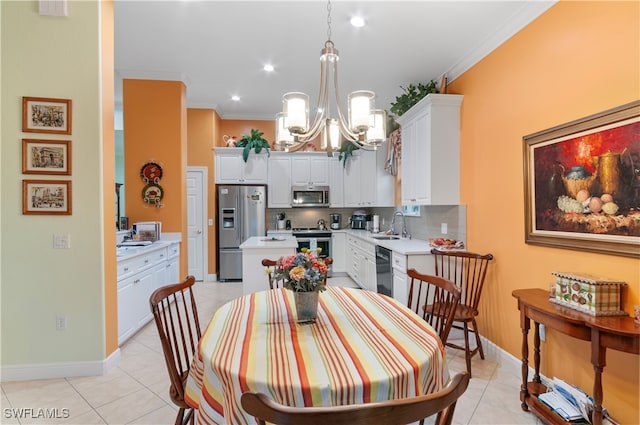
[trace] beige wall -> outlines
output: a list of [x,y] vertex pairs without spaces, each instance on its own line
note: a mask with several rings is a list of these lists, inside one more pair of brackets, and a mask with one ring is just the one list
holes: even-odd
[[[461,125],[461,199],[467,206],[467,238],[469,250],[493,253],[496,259],[491,269],[483,299],[479,324],[483,335],[520,359],[521,334],[516,300],[510,295],[514,289],[531,287],[548,288],[552,271],[586,272],[624,280],[629,284],[624,304],[626,312],[632,312],[632,304],[640,304],[640,267],[637,259],[528,245],[524,243],[523,136],[602,111],[640,98],[640,2],[560,2],[451,84],[448,92],[463,94]],[[640,424],[639,391],[639,356],[609,351],[603,379],[605,405],[616,419],[628,424]],[[593,375],[588,344],[548,330],[542,349],[542,373],[550,377],[557,376],[592,392]],[[514,387],[514,400],[509,402],[517,403],[517,389]]]
[[[105,327],[105,316],[114,314],[113,293],[105,285],[115,285],[115,259],[107,264],[105,257],[115,258],[113,207],[115,203],[113,169],[103,173],[103,166],[113,166],[113,160],[103,161],[103,154],[113,155],[113,141],[102,128],[103,115],[113,114],[113,105],[102,104],[103,79],[113,79],[113,63],[101,72],[101,60],[110,61],[108,44],[101,52],[101,13],[110,13],[111,2],[68,2],[68,17],[39,16],[37,1],[1,1],[1,110],[0,179],[1,183],[0,226],[2,253],[0,260],[0,281],[1,315],[0,323],[2,372],[15,371],[26,365],[38,365],[40,372],[68,365],[77,365],[76,371],[99,369],[106,356],[114,350],[113,333],[109,334],[109,348]],[[72,216],[22,215],[22,180],[35,178],[21,173],[21,143],[23,139],[71,140],[72,158],[72,176],[36,176],[37,179],[68,180],[72,182]],[[72,135],[58,135],[21,132],[21,96],[72,99]],[[53,234],[70,234],[71,249],[53,249]],[[66,315],[68,329],[56,332],[56,315]],[[110,240],[111,252],[105,252],[105,243]],[[108,220],[104,215],[108,208],[111,212]]]

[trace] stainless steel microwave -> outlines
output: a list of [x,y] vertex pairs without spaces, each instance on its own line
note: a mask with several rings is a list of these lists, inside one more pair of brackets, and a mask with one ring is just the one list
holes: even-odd
[[292,186],[292,207],[330,207],[329,198],[329,186],[302,185],[300,186]]

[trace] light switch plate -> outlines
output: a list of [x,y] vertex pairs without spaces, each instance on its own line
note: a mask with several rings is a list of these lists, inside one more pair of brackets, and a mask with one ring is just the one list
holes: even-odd
[[69,249],[70,247],[70,235],[68,234],[55,234],[54,237],[53,245],[54,249]]
[[446,223],[441,223],[441,234],[446,235],[448,232],[448,224]]

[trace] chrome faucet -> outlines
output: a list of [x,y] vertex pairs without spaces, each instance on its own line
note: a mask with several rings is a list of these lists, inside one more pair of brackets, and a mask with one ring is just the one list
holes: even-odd
[[407,237],[406,225],[405,216],[401,210],[398,210],[394,212],[394,213],[390,227],[390,230],[393,235],[397,234],[395,230],[395,221],[397,216],[401,216],[402,218],[402,230],[401,234],[403,238]]

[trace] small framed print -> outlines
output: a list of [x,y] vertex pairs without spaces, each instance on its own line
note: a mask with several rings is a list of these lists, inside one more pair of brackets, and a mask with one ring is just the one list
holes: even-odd
[[71,215],[72,210],[71,181],[53,180],[23,180],[23,207],[22,212],[26,215],[32,214],[49,215]]
[[38,140],[22,139],[22,174],[71,175],[71,141]]
[[32,97],[22,97],[22,132],[65,134],[71,135],[72,109],[72,101],[68,99],[59,99]]

